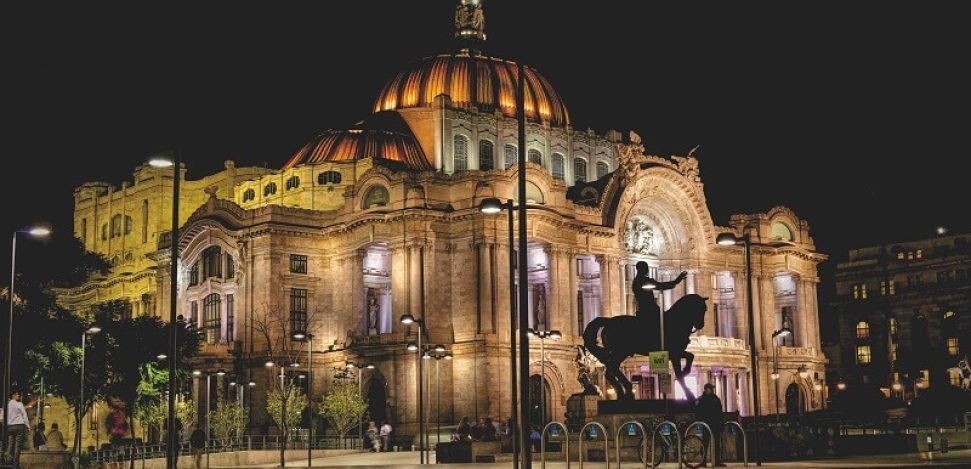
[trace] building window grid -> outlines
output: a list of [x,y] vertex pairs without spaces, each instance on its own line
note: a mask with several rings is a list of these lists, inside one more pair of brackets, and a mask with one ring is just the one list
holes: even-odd
[[551,173],[553,177],[559,179],[563,180],[565,177],[565,159],[563,155],[558,153],[554,153],[552,159],[552,164]]
[[946,341],[948,355],[953,356],[957,356],[960,352],[959,339],[956,337],[948,337]]
[[581,158],[575,158],[574,161],[574,179],[577,184],[581,183],[586,182],[587,178],[587,161]]
[[898,331],[897,319],[893,318],[889,318],[888,322],[889,326],[889,331],[891,335],[896,335]]
[[198,309],[198,302],[193,300],[190,304],[190,323],[192,327],[198,327],[199,312]]
[[957,387],[962,387],[962,382],[963,376],[960,370],[954,369],[949,369],[948,371],[949,377],[949,381],[950,385]]
[[480,140],[479,145],[479,170],[492,170],[494,167],[494,147],[492,142],[487,140]]
[[468,141],[464,136],[456,135],[453,141],[453,157],[454,171],[463,171],[468,169]]
[[299,273],[304,274],[308,273],[308,256],[304,255],[294,254],[290,254],[290,273]]
[[308,289],[292,288],[290,294],[290,334],[300,332],[304,333],[307,332],[307,309]]
[[341,183],[342,177],[340,172],[336,171],[326,171],[318,174],[318,185],[335,184]]
[[504,168],[508,168],[512,166],[517,160],[517,148],[516,146],[508,144],[504,146]]
[[532,149],[528,151],[528,161],[542,166],[542,154],[538,150]]
[[235,324],[234,299],[234,294],[226,294],[226,316],[227,320],[226,333],[226,342],[232,342],[235,340],[235,332],[234,334]]
[[869,345],[859,345],[856,349],[856,360],[858,364],[867,364],[871,363],[871,351]]
[[859,321],[856,326],[856,339],[865,339],[869,338],[869,325],[867,321]]
[[213,246],[206,249],[203,253],[203,278],[206,279],[213,277],[222,277],[222,250],[217,246]]
[[198,285],[199,281],[199,262],[196,262],[191,265],[189,276],[189,286],[193,286]]
[[298,176],[294,175],[295,176],[292,176],[286,180],[286,190],[290,190],[298,188],[300,183],[300,180]]
[[221,314],[221,299],[218,293],[212,293],[204,298],[204,332],[206,343],[213,344],[220,342]]
[[609,166],[606,162],[600,161],[596,163],[597,180],[606,176],[609,172]]

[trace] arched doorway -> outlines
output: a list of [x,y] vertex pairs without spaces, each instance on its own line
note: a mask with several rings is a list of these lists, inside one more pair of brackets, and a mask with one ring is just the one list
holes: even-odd
[[380,425],[382,421],[387,419],[387,414],[386,410],[387,398],[386,391],[384,383],[376,379],[370,381],[367,391],[368,413],[370,419]]
[[793,415],[798,415],[806,411],[806,400],[802,393],[802,391],[797,383],[793,382],[786,389],[785,393],[786,413]]
[[542,375],[531,375],[529,381],[529,390],[530,420],[531,424],[543,428],[550,420],[550,409],[552,405],[551,398],[551,388],[548,380],[544,381]]

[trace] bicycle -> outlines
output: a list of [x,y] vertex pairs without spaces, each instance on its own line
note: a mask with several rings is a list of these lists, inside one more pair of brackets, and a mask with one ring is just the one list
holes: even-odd
[[[680,436],[690,423],[679,421],[676,426],[666,423],[657,427],[662,421],[654,421],[647,419],[645,426],[653,430],[657,428],[657,431],[652,433],[647,442],[649,450],[652,439],[657,439],[654,445],[654,453],[649,456],[652,467],[657,467],[664,462],[677,462],[677,448],[678,436],[673,433],[677,432]],[[705,465],[707,461],[707,455],[702,436],[698,433],[704,431],[703,427],[695,426],[692,433],[681,439],[681,458],[685,466],[691,469],[696,469]],[[638,456],[643,464],[644,447],[643,449],[644,439],[638,444]]]

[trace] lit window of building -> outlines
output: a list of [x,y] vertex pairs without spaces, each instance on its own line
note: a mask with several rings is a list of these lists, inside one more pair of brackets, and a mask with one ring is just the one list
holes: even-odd
[[921,259],[922,257],[922,249],[918,249],[917,251],[916,249],[916,253],[915,257],[918,259]]
[[898,330],[897,320],[894,318],[889,318],[888,322],[889,324],[889,331],[891,335],[893,335],[897,334]]
[[856,326],[856,335],[857,339],[867,339],[869,336],[869,326],[867,321],[859,321]]
[[888,285],[889,287],[889,294],[891,295],[895,295],[895,282],[894,280],[890,280]]
[[858,364],[867,364],[871,363],[871,353],[869,345],[861,345],[857,346],[856,353],[856,360]]
[[947,350],[949,355],[953,356],[957,356],[960,352],[959,341],[957,337],[948,337],[947,340]]
[[950,368],[952,369],[948,369],[949,381],[950,385],[958,387],[962,387],[962,382],[963,376],[961,371],[955,368]]
[[894,342],[890,342],[890,356],[891,362],[896,362],[897,358],[898,343]]

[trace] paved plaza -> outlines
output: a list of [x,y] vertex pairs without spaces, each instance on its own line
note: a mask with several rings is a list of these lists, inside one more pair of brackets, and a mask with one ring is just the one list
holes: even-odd
[[[957,450],[945,454],[935,453],[929,462],[921,453],[859,456],[829,459],[817,459],[800,462],[766,462],[761,467],[772,468],[817,468],[908,467],[925,467],[932,466],[965,467],[971,468],[971,450]],[[321,458],[312,461],[313,467],[328,467],[332,468],[349,467],[360,469],[368,467],[383,468],[420,469],[419,454],[412,452],[362,453]],[[453,464],[446,465],[450,469],[511,469],[511,461],[497,463]],[[603,462],[587,462],[583,466],[592,469],[606,469]],[[245,467],[259,468],[279,467],[273,463],[268,465],[223,467],[217,469],[235,469]],[[562,462],[548,462],[546,466],[550,469],[565,469],[566,465]],[[307,467],[306,460],[289,462],[287,467]],[[621,469],[636,469],[643,466],[631,462],[624,462]],[[676,463],[661,464],[661,468],[677,468]],[[743,467],[743,463],[728,463],[726,467]],[[540,464],[537,458],[532,466],[539,469]],[[579,467],[578,462],[572,462],[571,467]],[[612,460],[611,469],[617,469]],[[755,467],[754,463],[750,463],[748,467]]]

